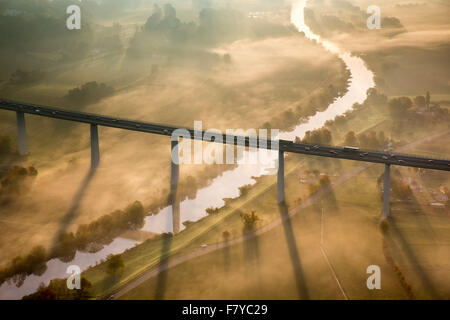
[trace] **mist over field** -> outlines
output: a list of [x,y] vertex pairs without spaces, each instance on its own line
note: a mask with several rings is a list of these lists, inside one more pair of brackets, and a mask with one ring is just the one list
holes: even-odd
[[[4,98],[152,122],[191,127],[195,120],[202,120],[205,128],[228,129],[273,127],[281,130],[296,124],[294,114],[307,115],[312,113],[322,100],[332,99],[338,90],[344,91],[347,76],[342,62],[300,36],[280,17],[289,13],[282,6],[267,19],[250,19],[245,14],[245,6],[226,6],[194,2],[192,6],[153,2],[82,2],[81,7],[85,17],[81,30],[70,31],[65,28],[64,16],[58,15],[65,2],[1,2],[9,11],[1,20],[4,29],[2,43],[7,44],[1,55],[4,82],[0,90]],[[88,126],[47,119],[27,117],[27,126],[31,156],[22,162],[24,166],[34,165],[39,172],[32,189],[16,203],[4,208],[5,216],[20,220],[16,212],[20,212],[46,231],[22,236],[23,227],[15,224],[4,225],[5,242],[11,233],[14,245],[1,253],[7,257],[26,252],[32,243],[49,243],[64,216],[76,205],[76,213],[67,226],[69,230],[137,200],[156,208],[165,206],[169,188],[170,168],[170,148],[166,138],[105,128],[100,128],[101,167],[83,188],[83,180],[88,175],[90,160]],[[184,193],[194,195],[197,185],[204,185],[227,166],[208,170],[199,165],[183,168],[181,179],[191,181]],[[2,131],[15,139],[13,115],[2,111]],[[194,15],[183,21],[177,16],[186,9]],[[135,17],[135,13],[149,12],[145,17]],[[265,4],[265,9],[274,8],[274,4]],[[328,91],[332,83],[336,89]]]

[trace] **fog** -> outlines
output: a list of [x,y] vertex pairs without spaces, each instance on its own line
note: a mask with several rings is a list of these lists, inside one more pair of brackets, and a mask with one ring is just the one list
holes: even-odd
[[[130,1],[82,1],[83,18],[81,30],[68,31],[65,27],[65,16],[60,13],[67,2],[25,1],[2,1],[0,9],[8,13],[0,18],[0,42],[5,46],[0,55],[2,69],[0,94],[3,98],[158,123],[192,127],[195,120],[202,120],[205,129],[235,129],[262,128],[264,124],[281,130],[296,123],[284,121],[291,114],[307,114],[316,108],[310,97],[326,95],[324,89],[332,85],[343,92],[347,79],[343,63],[297,33],[288,22],[289,8],[282,3],[231,2],[226,6],[221,2],[194,2],[190,7],[183,1],[173,2],[171,7],[164,2]],[[168,138],[107,128],[99,128],[101,164],[93,176],[89,176],[90,156],[89,129],[87,125],[27,116],[27,130],[30,155],[14,162],[22,166],[33,166],[39,171],[31,190],[0,210],[2,217],[0,243],[9,244],[1,253],[2,260],[6,261],[18,254],[26,254],[33,245],[42,244],[49,247],[60,229],[72,231],[80,224],[86,223],[138,200],[154,212],[167,204],[170,173],[170,144]],[[233,166],[214,166],[208,169],[202,164],[181,167],[181,194],[193,197],[197,187],[206,186],[211,179]],[[1,110],[1,131],[15,140],[15,115]],[[248,18],[246,12],[271,10],[265,17]]]
[[[74,1],[26,0],[0,0],[0,97],[20,101],[174,126],[193,127],[194,121],[202,120],[204,129],[272,128],[286,131],[327,106],[347,90],[349,75],[344,62],[315,42],[307,39],[290,24],[290,1],[243,0],[163,0],[85,0],[80,3],[82,18],[81,30],[68,30],[66,8]],[[0,170],[5,171],[14,165],[37,168],[38,173],[28,189],[0,207],[0,265],[6,265],[14,256],[27,254],[33,246],[40,245],[51,248],[60,232],[76,230],[79,225],[88,223],[138,200],[143,203],[148,213],[155,213],[167,205],[170,185],[170,138],[161,136],[99,127],[101,164],[93,174],[90,170],[90,142],[88,125],[26,115],[29,155],[21,158],[14,152],[0,156]],[[385,0],[376,2],[382,7],[382,30],[368,31],[366,9],[372,1],[310,0],[304,17],[313,32],[338,45],[341,49],[361,56],[376,76],[377,91],[389,96],[406,95],[423,95],[429,90],[434,94],[449,95],[449,5],[443,1],[418,2]],[[195,198],[196,192],[233,165],[181,165],[180,197]],[[317,276],[329,271],[318,251],[309,250],[311,244],[317,244],[316,233],[307,234],[306,228],[299,251],[310,251],[306,262],[312,271],[317,260],[321,261]],[[11,138],[13,149],[17,145],[15,114],[0,110],[0,135]],[[343,224],[333,234],[343,245],[350,237],[352,227]],[[273,253],[271,238],[284,239],[279,229],[275,235],[262,239],[262,247]],[[270,265],[263,267],[261,276],[275,283],[276,274]],[[240,270],[228,279],[219,272],[217,278],[241,281],[249,270]],[[314,208],[305,217],[317,231],[319,221]],[[375,209],[359,209],[365,214],[363,222],[372,221]],[[329,246],[342,253],[341,260],[353,254],[334,243]],[[244,293],[255,292],[260,279],[254,278]],[[289,252],[284,247],[280,261],[288,259]],[[323,163],[312,159],[313,166],[320,169]],[[360,248],[361,252],[370,247],[367,239]],[[242,256],[239,246],[232,254]],[[370,256],[359,259],[365,263]],[[371,236],[378,241],[378,233]],[[364,227],[373,231],[373,225]]]

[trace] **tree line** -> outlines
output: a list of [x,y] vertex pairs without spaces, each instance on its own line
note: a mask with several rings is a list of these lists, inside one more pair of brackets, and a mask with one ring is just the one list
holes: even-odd
[[359,147],[367,149],[380,150],[385,150],[387,147],[390,140],[386,137],[384,131],[370,131],[366,133],[362,133],[357,135],[354,131],[350,131],[345,134],[344,145],[347,146],[352,146]]
[[38,171],[32,166],[27,168],[20,166],[14,166],[5,171],[0,171],[0,204],[3,205],[7,204],[19,197],[29,192],[32,183],[38,174]]
[[79,226],[76,232],[65,232],[57,239],[56,244],[51,251],[46,250],[43,246],[36,246],[25,257],[19,256],[15,257],[7,266],[3,266],[0,270],[0,285],[10,278],[19,286],[22,284],[26,277],[32,274],[41,275],[46,271],[46,261],[57,258],[65,262],[73,260],[77,250],[84,251],[88,249],[89,245],[94,244],[106,245],[112,242],[115,238],[128,229],[138,229],[144,226],[145,211],[143,206],[139,200],[128,206],[123,210],[117,210],[94,221],[88,224],[84,224]]

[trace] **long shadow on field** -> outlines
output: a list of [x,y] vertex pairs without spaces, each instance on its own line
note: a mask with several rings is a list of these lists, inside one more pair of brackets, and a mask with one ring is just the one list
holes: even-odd
[[178,232],[179,226],[174,225],[180,222],[180,205],[179,200],[177,197],[177,187],[175,185],[171,192],[168,201],[172,208],[172,212],[173,234],[170,234],[163,236],[162,242],[161,246],[160,259],[158,266],[158,271],[155,291],[154,300],[160,300],[164,299],[165,289],[166,291],[167,276],[167,272],[169,261],[168,255],[170,251],[174,235]]
[[6,171],[11,168],[12,165],[17,164],[19,165],[26,161],[28,156],[21,156],[17,154],[13,154],[11,155],[2,155],[2,158],[0,158],[0,172],[2,171]]
[[231,258],[230,257],[229,239],[225,237],[224,242],[224,246],[222,250],[223,252],[223,264],[225,272],[228,273],[230,269]]
[[[421,267],[420,264],[410,246],[404,237],[396,222],[395,218],[391,216],[390,220],[390,224],[393,234],[399,241],[401,246],[402,252],[406,254],[415,272],[420,279],[424,286],[428,290],[430,294],[433,299],[439,299],[439,295],[433,283],[426,273]],[[391,245],[395,246],[395,240],[392,236],[388,236],[389,241]]]
[[309,295],[305,280],[306,280],[304,274],[299,255],[295,237],[292,226],[291,220],[288,213],[288,209],[285,203],[279,204],[279,208],[284,231],[292,265],[293,266],[295,279],[298,293],[300,299],[309,299]]
[[83,180],[74,197],[71,205],[65,216],[61,222],[61,225],[59,229],[54,238],[52,248],[55,248],[59,241],[61,237],[66,231],[72,221],[75,217],[78,209],[88,187],[94,176],[96,172],[96,168],[91,168],[88,173]]
[[321,212],[324,205],[327,207],[329,212],[337,213],[339,212],[339,208],[338,201],[337,201],[333,186],[332,187],[331,185],[324,188],[324,196],[320,202],[318,200],[315,204],[315,208],[316,206],[320,209],[317,211]]
[[259,294],[263,290],[262,286],[262,282],[260,270],[260,259],[259,238],[256,232],[255,226],[244,226],[243,230],[243,234],[245,241],[243,241],[243,247],[244,261],[246,268],[246,278],[252,278],[256,281]]
[[169,260],[167,256],[170,251],[172,243],[173,236],[169,235],[164,237],[162,243],[161,247],[160,260],[158,267],[158,273],[157,277],[155,293],[154,298],[156,300],[160,300],[164,299],[164,296],[167,284],[167,272]]
[[258,264],[260,255],[259,252],[259,242],[258,235],[254,233],[255,229],[251,227],[244,227],[243,232],[245,239],[243,243],[244,247],[244,259],[251,264]]

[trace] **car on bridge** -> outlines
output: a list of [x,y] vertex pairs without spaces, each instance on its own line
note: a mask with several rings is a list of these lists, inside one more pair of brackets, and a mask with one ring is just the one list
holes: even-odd
[[356,152],[360,150],[358,147],[345,146],[343,147],[344,151]]

